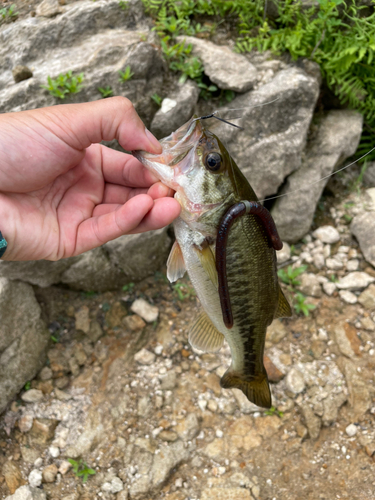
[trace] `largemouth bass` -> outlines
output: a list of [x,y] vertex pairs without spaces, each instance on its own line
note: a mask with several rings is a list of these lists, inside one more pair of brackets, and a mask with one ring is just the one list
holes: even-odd
[[181,215],[174,223],[176,239],[167,262],[167,277],[173,283],[187,271],[202,305],[203,310],[192,324],[189,335],[189,341],[193,347],[206,352],[216,352],[222,347],[225,338],[230,347],[233,362],[220,381],[223,388],[238,388],[256,405],[267,408],[271,407],[271,395],[266,371],[263,362],[266,329],[276,317],[291,316],[291,309],[278,283],[275,249],[271,239],[277,239],[277,231],[270,226],[273,222],[271,216],[257,201],[256,195],[245,177],[241,172],[218,137],[204,127],[201,119],[192,118],[189,122],[161,141],[163,151],[159,156],[142,151],[133,151],[134,155],[165,184],[176,191],[175,196],[182,208]]

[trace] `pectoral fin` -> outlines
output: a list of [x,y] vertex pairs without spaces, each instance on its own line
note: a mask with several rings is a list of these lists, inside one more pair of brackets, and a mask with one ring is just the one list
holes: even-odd
[[222,347],[224,340],[223,334],[219,332],[208,317],[206,313],[202,311],[191,327],[189,334],[189,343],[195,348],[205,352],[217,352]]
[[207,274],[217,290],[218,286],[218,276],[217,272],[216,267],[215,257],[209,245],[207,245],[201,249],[195,246],[195,250],[198,256],[202,266],[204,270]]
[[172,283],[183,277],[186,271],[186,269],[182,253],[180,246],[176,240],[173,245],[167,261],[167,277],[171,283]]
[[277,309],[275,313],[274,318],[287,317],[291,317],[292,315],[292,311],[288,302],[283,292],[279,285],[279,296]]

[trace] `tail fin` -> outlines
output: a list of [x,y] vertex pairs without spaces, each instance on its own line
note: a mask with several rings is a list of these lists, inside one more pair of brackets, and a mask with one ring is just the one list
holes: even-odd
[[266,408],[270,408],[272,404],[271,394],[266,373],[260,373],[255,378],[248,380],[239,372],[237,372],[229,368],[220,381],[221,388],[238,388],[244,393],[249,400],[258,406]]

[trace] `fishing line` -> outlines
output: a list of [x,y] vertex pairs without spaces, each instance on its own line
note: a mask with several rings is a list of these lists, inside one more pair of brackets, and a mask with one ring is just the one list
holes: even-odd
[[272,197],[261,200],[258,201],[263,202],[276,199],[305,190],[305,189],[322,181],[344,170],[353,165],[364,158],[368,155],[373,151],[375,150],[375,146],[373,148],[361,157],[349,164],[315,181],[310,183],[304,187],[285,193]]

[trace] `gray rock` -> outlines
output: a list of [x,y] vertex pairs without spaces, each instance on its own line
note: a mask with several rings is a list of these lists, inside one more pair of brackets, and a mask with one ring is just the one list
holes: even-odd
[[351,232],[355,236],[359,243],[362,252],[366,260],[375,267],[375,216],[374,212],[365,212],[354,217],[350,227]]
[[120,478],[116,477],[115,478],[110,481],[112,482],[106,482],[102,485],[101,490],[110,493],[117,493],[123,490],[124,488],[123,482],[122,482]]
[[79,258],[74,257],[72,258],[59,260],[54,262],[45,260],[31,261],[22,261],[16,262],[0,260],[0,277],[4,277],[13,280],[21,280],[28,283],[42,287],[47,287],[60,282],[62,274]]
[[328,269],[335,270],[339,270],[343,268],[344,266],[343,262],[339,259],[336,257],[332,258],[327,258],[326,261],[326,265]]
[[328,426],[335,422],[338,416],[338,412],[340,408],[347,400],[347,396],[342,392],[338,394],[331,394],[323,400],[323,411],[322,422],[324,426]]
[[44,0],[37,6],[36,11],[36,15],[38,16],[49,17],[53,17],[59,14],[62,10],[58,0]]
[[217,84],[219,88],[232,90],[236,92],[245,92],[252,88],[257,80],[257,70],[248,60],[244,55],[236,54],[228,46],[218,46],[211,42],[193,37],[187,37],[181,36],[176,38],[180,41],[185,41],[185,45],[191,44],[194,47],[192,53],[200,58],[203,64],[205,73],[213,83]]
[[360,272],[356,271],[358,272],[353,272],[348,274],[339,280],[336,284],[337,288],[345,290],[349,290],[353,291],[357,290],[361,290],[367,287],[367,286],[375,281],[375,278],[364,272]]
[[375,285],[370,285],[366,290],[362,292],[358,299],[359,303],[364,307],[369,310],[375,310]]
[[100,442],[104,435],[104,427],[101,421],[100,415],[95,413],[90,415],[90,417],[85,424],[84,430],[83,431],[75,442],[69,446],[64,450],[64,454],[66,457],[73,458],[81,457],[91,450],[94,446]]
[[299,287],[300,291],[307,296],[318,297],[318,298],[322,296],[322,291],[321,286],[315,274],[311,273],[304,273],[301,277],[301,284]]
[[283,242],[283,248],[280,250],[276,252],[277,259],[277,263],[280,264],[281,264],[289,260],[291,256],[291,250],[289,244],[285,242]]
[[162,266],[166,262],[171,245],[171,241],[167,233],[167,228],[140,234],[123,236],[104,245],[105,250],[107,251],[112,262],[120,268],[125,274],[126,281],[139,281],[152,274]]
[[42,490],[27,485],[19,487],[13,495],[7,496],[5,500],[45,500],[47,499],[46,494],[43,490]]
[[15,82],[18,83],[22,81],[26,80],[32,77],[33,75],[32,71],[26,66],[20,65],[16,65],[12,70],[12,74]]
[[43,398],[43,393],[41,390],[35,389],[31,389],[22,394],[21,398],[24,402],[31,403],[35,403],[40,402]]
[[31,286],[23,283],[10,281],[5,278],[0,278],[0,409],[0,413],[4,410],[8,402],[18,393],[25,383],[35,377],[45,363],[50,334],[49,333],[44,322],[41,318],[41,309],[35,298],[33,290]]
[[313,232],[313,236],[318,239],[324,243],[328,244],[332,244],[337,243],[340,239],[340,235],[337,229],[332,226],[322,226]]
[[294,394],[298,394],[302,392],[305,388],[305,384],[303,375],[301,373],[298,369],[293,367],[288,373],[285,380],[287,389]]
[[351,304],[356,304],[358,300],[356,295],[351,292],[347,290],[340,290],[339,293],[340,298],[346,303]]
[[160,487],[167,479],[174,468],[182,462],[188,459],[190,455],[189,449],[185,447],[181,441],[178,441],[169,445],[161,445],[159,454],[155,455],[150,474],[151,483],[150,485],[150,489]]
[[[245,130],[240,132],[236,129],[227,125],[214,122],[210,123],[210,129],[220,137],[225,138],[225,144],[239,167],[247,177],[258,197],[262,199],[269,195],[275,194],[287,175],[299,168],[301,164],[301,156],[305,146],[307,134],[319,92],[319,83],[318,78],[308,75],[303,69],[292,66],[278,72],[271,81],[255,90],[237,97],[228,105],[228,109],[241,109],[241,119],[235,122],[245,127]],[[220,109],[220,117],[230,117],[234,114],[226,111],[226,106]],[[276,99],[272,104],[266,104]]]
[[32,488],[36,488],[40,486],[42,483],[42,473],[40,470],[36,469],[35,469],[31,471],[28,477],[28,480],[29,484]]
[[357,370],[356,364],[346,358],[344,367],[344,371],[349,393],[349,400],[352,416],[354,421],[362,417],[371,406],[372,400],[367,381],[363,380]]
[[146,349],[141,349],[141,350],[137,352],[134,356],[134,360],[143,365],[149,365],[153,363],[155,359],[155,354],[151,352]]
[[345,329],[343,324],[338,324],[334,327],[334,331],[336,343],[340,349],[341,353],[350,358],[355,358],[356,356],[352,348],[349,338],[347,337]]
[[357,426],[353,424],[349,424],[346,428],[345,430],[346,434],[350,437],[352,437],[356,435],[358,431],[358,426]]
[[200,428],[199,422],[197,417],[195,413],[189,413],[174,429],[180,438],[184,441],[189,441],[198,435]]
[[[277,199],[272,211],[280,237],[289,242],[296,242],[308,232],[313,219],[315,209],[327,181],[316,182],[320,179],[328,175],[340,165],[344,160],[355,152],[359,142],[362,130],[362,115],[354,111],[346,110],[333,110],[328,112],[318,125],[312,140],[308,144],[305,157],[300,169],[288,177],[287,181],[279,194],[285,194],[289,192],[294,194]],[[322,231],[321,227],[316,231]]]
[[330,296],[335,292],[336,288],[336,284],[332,282],[327,282],[322,284],[323,288],[323,289],[325,293],[329,296]]
[[152,323],[157,320],[159,314],[159,310],[157,307],[150,304],[144,299],[140,298],[135,300],[132,304],[131,311],[138,315],[142,318],[148,323]]
[[178,128],[190,119],[194,112],[194,109],[199,97],[200,90],[195,82],[189,80],[180,86],[164,100],[161,107],[155,115],[152,121],[150,128],[151,131],[156,137],[161,138],[169,135]]
[[321,425],[321,419],[316,415],[314,413],[312,409],[307,402],[300,405],[300,406],[305,422],[307,428],[311,439],[315,440],[319,437]]
[[375,187],[375,161],[367,164],[367,168],[363,177],[363,180],[366,185],[370,187]]

